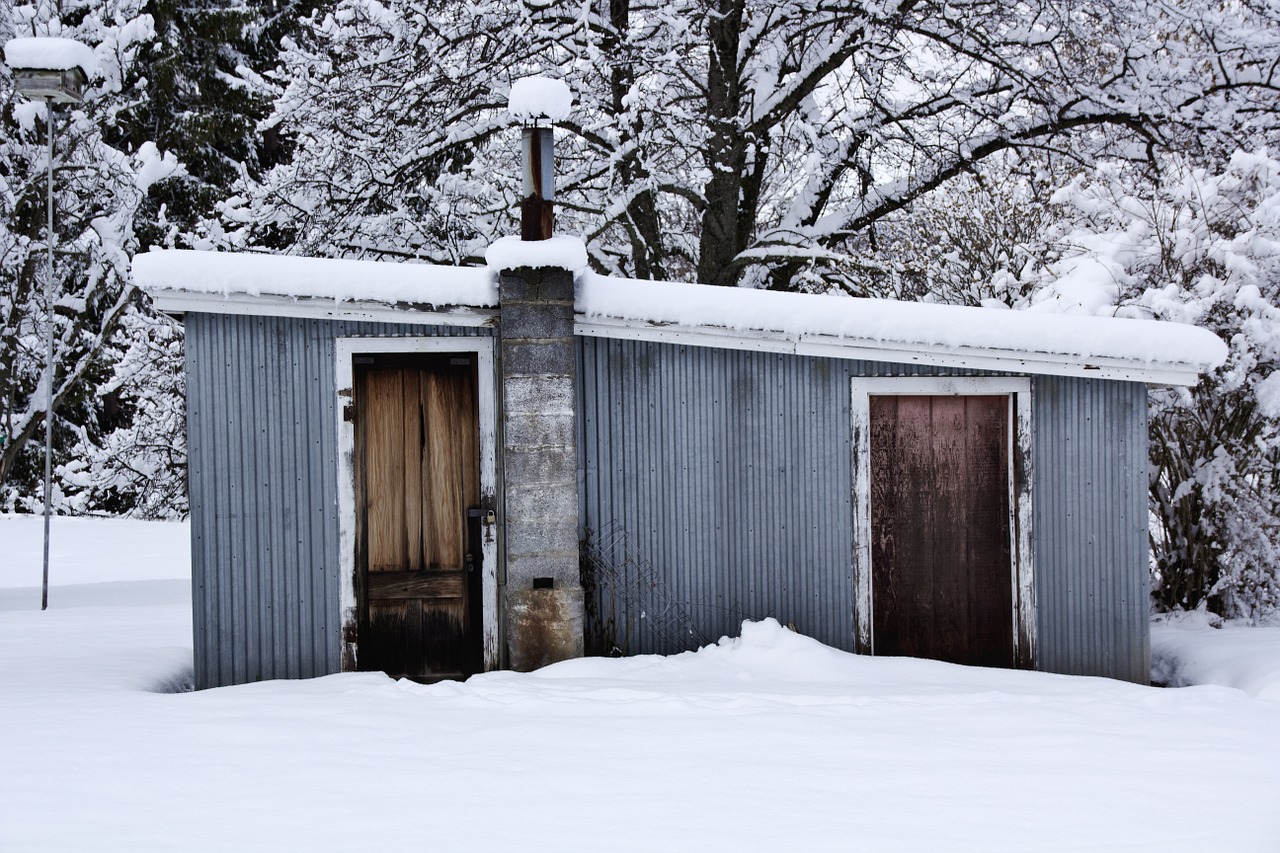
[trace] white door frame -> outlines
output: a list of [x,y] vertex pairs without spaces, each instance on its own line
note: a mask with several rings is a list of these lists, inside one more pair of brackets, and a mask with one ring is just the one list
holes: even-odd
[[[357,355],[431,353],[468,353],[476,356],[479,439],[480,500],[483,507],[496,508],[497,475],[496,462],[497,411],[493,337],[459,336],[455,337],[349,337],[336,339],[337,449],[339,512],[339,577],[342,669],[354,670],[359,616],[356,595],[356,533],[354,424],[345,417],[344,410],[353,403],[353,357]],[[482,528],[482,609],[483,667],[485,671],[497,669],[499,660],[497,586],[499,552],[496,525],[484,524]]]
[[957,396],[1009,396],[1010,437],[1009,482],[1010,504],[1012,611],[1014,658],[1019,667],[1029,668],[1034,665],[1036,633],[1033,557],[1031,544],[1032,492],[1031,418],[1033,413],[1030,377],[972,376],[968,377],[856,377],[851,380],[851,395],[853,498],[854,516],[853,523],[854,631],[856,651],[866,654],[874,653],[872,569],[871,563],[870,396],[900,395]]

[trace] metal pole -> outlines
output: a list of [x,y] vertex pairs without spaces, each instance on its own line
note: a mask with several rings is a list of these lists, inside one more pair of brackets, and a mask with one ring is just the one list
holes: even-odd
[[525,127],[522,132],[522,163],[525,196],[521,202],[521,240],[526,241],[540,241],[550,239],[553,235],[553,206],[554,190],[553,129],[535,126]]
[[54,257],[54,199],[53,190],[54,168],[54,121],[53,98],[46,98],[48,133],[47,237],[48,266],[44,292],[46,311],[46,405],[44,431],[44,530],[43,553],[42,611],[47,609],[48,604],[51,497],[51,432],[53,415],[54,381],[54,318],[53,301]]

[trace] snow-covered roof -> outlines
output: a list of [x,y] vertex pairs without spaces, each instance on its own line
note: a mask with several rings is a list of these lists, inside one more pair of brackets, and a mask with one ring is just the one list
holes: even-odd
[[[1200,374],[1226,360],[1227,346],[1212,333],[1194,326],[1146,320],[1057,314],[727,288],[693,284],[630,280],[583,273],[578,275],[576,331],[583,335],[829,357],[1021,373],[1094,377],[1164,384],[1195,384]],[[520,265],[562,265],[570,253],[566,246],[549,242],[538,247],[495,245],[488,269],[243,254],[167,250],[138,255],[134,262],[135,281],[152,295],[161,310],[364,319],[413,324],[493,325],[498,301],[495,270]]]
[[888,362],[1001,371],[1122,379],[1160,384],[1194,384],[1201,373],[1224,362],[1228,348],[1216,335],[1194,326],[1156,321],[792,293],[610,278],[587,274],[578,293],[579,332],[583,334]]
[[5,45],[5,62],[11,69],[63,71],[78,67],[88,76],[92,77],[98,68],[96,56],[91,48],[73,39],[48,37],[21,37],[9,40]]
[[319,317],[419,324],[491,325],[498,302],[495,276],[488,269],[243,253],[178,250],[155,250],[135,256],[133,263],[134,282],[151,294],[158,308],[171,313],[200,312]]

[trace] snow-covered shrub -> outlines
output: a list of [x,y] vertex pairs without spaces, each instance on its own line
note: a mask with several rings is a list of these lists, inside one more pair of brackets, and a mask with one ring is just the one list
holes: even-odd
[[[1082,216],[1082,223],[1070,237],[1078,260],[1086,259],[1100,275],[1095,292],[1113,291],[1118,313],[1131,313],[1206,326],[1230,345],[1229,360],[1191,389],[1161,389],[1152,392],[1150,489],[1152,521],[1153,599],[1159,609],[1193,609],[1204,602],[1225,615],[1256,618],[1280,606],[1280,376],[1273,374],[1280,357],[1280,161],[1263,151],[1234,154],[1221,172],[1211,172],[1182,160],[1173,160],[1156,186],[1136,192],[1122,169],[1101,169],[1064,190],[1057,198]],[[1063,299],[1081,295],[1054,284],[1041,297]]]
[[1051,202],[1055,187],[1066,180],[1067,165],[1037,154],[1011,155],[990,158],[982,173],[961,176],[932,193],[912,209],[887,221],[880,230],[876,269],[865,276],[863,289],[868,295],[976,306],[980,305],[1026,308],[1047,280],[1049,265],[1059,260],[1063,250],[1056,240],[1069,225],[1061,206]]

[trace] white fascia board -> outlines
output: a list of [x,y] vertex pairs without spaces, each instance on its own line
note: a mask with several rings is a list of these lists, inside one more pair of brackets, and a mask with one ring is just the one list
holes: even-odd
[[378,302],[354,301],[337,302],[320,298],[299,298],[275,295],[215,294],[165,289],[147,290],[157,310],[171,314],[201,313],[291,317],[298,318],[392,323],[404,325],[423,325],[488,327],[496,325],[497,309],[464,306],[396,305]]
[[1065,376],[1139,382],[1151,385],[1193,386],[1199,380],[1200,372],[1194,365],[1159,363],[1138,363],[1112,358],[1082,360],[1061,354],[920,345],[892,342],[885,343],[861,342],[820,335],[790,335],[776,332],[708,327],[690,327],[654,324],[613,318],[578,318],[574,332],[579,335],[753,351],[786,353],[805,356],[911,364],[988,371]]

